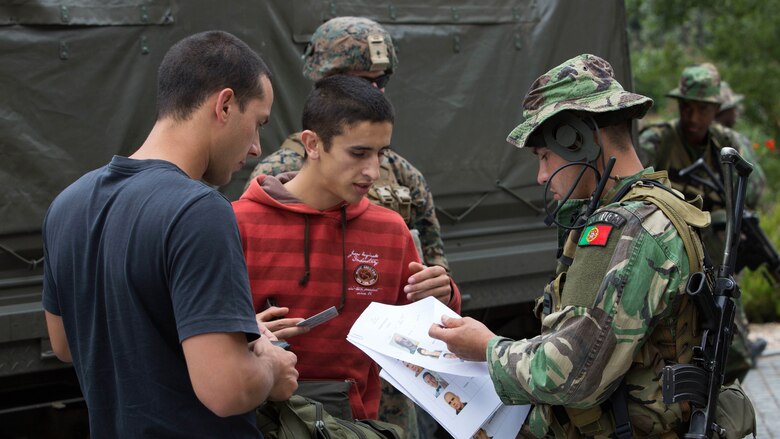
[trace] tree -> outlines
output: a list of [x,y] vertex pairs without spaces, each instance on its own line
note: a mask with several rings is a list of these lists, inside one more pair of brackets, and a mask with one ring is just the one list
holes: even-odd
[[[637,91],[649,95],[658,103],[665,102],[664,93],[674,88],[684,66],[707,61],[714,62],[723,76],[737,92],[745,95],[744,116],[746,124],[760,127],[759,131],[780,139],[780,46],[780,0],[626,0],[631,45],[632,67]],[[669,105],[659,105],[659,113],[665,117],[674,113]]]

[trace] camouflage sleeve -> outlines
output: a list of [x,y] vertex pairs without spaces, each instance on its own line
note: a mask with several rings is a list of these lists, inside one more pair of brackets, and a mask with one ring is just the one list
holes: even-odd
[[643,166],[648,167],[652,166],[655,167],[656,159],[656,152],[660,147],[662,139],[661,133],[655,127],[651,126],[642,130],[639,135],[637,153]]
[[[548,287],[554,290],[556,285],[563,284],[561,299],[542,320],[542,334],[532,339],[518,341],[497,337],[490,341],[487,351],[489,370],[497,392],[505,404],[563,405],[578,408],[587,408],[605,401],[631,366],[633,359],[652,330],[653,326],[682,288],[688,273],[687,258],[681,239],[666,217],[657,209],[640,221],[622,208],[614,208],[628,221],[624,226],[600,231],[607,234],[604,246],[588,244],[582,236],[572,267]],[[653,205],[641,209],[656,209]]]
[[280,148],[279,150],[269,155],[259,162],[253,170],[244,187],[244,192],[248,188],[249,184],[260,175],[277,175],[281,173],[300,170],[303,164],[303,157],[291,150],[283,148]]
[[444,253],[444,249],[439,222],[437,218],[432,194],[422,173],[403,157],[391,151],[387,156],[396,178],[401,185],[409,188],[411,199],[411,225],[418,231],[423,250],[423,259],[426,265],[438,265],[444,267],[449,273],[449,265]]
[[753,164],[753,171],[749,177],[748,181],[748,185],[746,193],[746,205],[752,209],[756,208],[766,186],[766,177],[758,161],[755,151],[753,150],[752,143],[746,136],[738,132],[734,132],[737,139],[738,150],[744,159]]

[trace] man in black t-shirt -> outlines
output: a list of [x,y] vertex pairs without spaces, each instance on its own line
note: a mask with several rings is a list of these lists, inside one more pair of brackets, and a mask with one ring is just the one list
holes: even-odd
[[273,100],[268,68],[246,44],[226,32],[205,32],[181,40],[166,54],[159,71],[157,120],[145,143],[129,158],[115,156],[109,164],[87,174],[60,193],[48,210],[43,227],[45,262],[43,304],[54,353],[63,361],[72,361],[88,407],[91,437],[261,437],[255,424],[254,409],[266,399],[286,400],[297,387],[296,355],[272,345],[255,320],[244,259],[234,214],[228,199],[197,180],[216,185],[226,184],[248,155],[259,155],[258,128],[267,122]]

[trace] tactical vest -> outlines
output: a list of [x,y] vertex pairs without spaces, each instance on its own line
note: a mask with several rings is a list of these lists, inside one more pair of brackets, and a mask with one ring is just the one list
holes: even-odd
[[[369,201],[399,213],[410,228],[412,227],[411,220],[411,200],[410,189],[400,184],[396,178],[390,165],[386,160],[382,160],[380,167],[380,178],[374,183],[367,196]],[[301,156],[305,156],[305,150],[298,133],[290,136],[286,138],[281,147],[292,151]]]
[[[626,193],[616,201],[645,201],[656,205],[672,223],[682,240],[687,253],[690,273],[702,271],[704,264],[704,251],[696,229],[707,227],[710,221],[709,213],[700,211],[701,197],[688,202],[663,188],[639,179],[632,184]],[[692,300],[685,294],[672,305],[671,314],[678,316],[675,326],[670,325],[665,318],[660,321],[633,361],[635,365],[643,365],[643,358],[649,358],[651,350],[655,350],[668,363],[690,363],[692,356],[692,348],[698,344],[700,336],[698,312]],[[615,420],[608,406],[606,410],[598,405],[587,409],[564,407],[570,423],[575,426],[583,436],[598,438],[614,437],[615,429]],[[574,259],[578,247],[576,233],[570,233],[564,244],[561,261],[569,261],[563,265],[570,265]],[[560,299],[565,277],[565,269],[551,285],[554,297],[550,297],[552,311],[559,310]],[[666,173],[662,172],[643,175],[645,179],[653,180]],[[662,439],[670,439],[679,437],[674,432],[662,435]],[[618,398],[621,404],[625,404],[625,398]],[[616,392],[624,391],[621,385]],[[555,436],[567,433],[560,431]],[[685,418],[691,414],[685,413]]]

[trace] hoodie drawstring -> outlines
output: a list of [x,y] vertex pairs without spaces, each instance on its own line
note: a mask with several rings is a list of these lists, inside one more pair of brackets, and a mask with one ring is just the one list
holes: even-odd
[[[346,213],[347,205],[341,206],[342,251],[342,292],[340,304],[337,308],[340,312],[344,307],[346,302],[347,278],[347,271],[346,267],[347,263],[346,250],[346,235],[347,217]],[[305,286],[308,282],[310,275],[309,234],[309,215],[304,215],[304,247],[303,251],[304,259],[304,273],[299,282],[299,286]]]
[[346,285],[347,281],[346,260],[346,231],[347,217],[346,212],[347,206],[346,204],[341,207],[341,215],[342,237],[342,293],[341,302],[338,308],[339,312],[344,308],[346,299]]
[[308,282],[310,276],[309,245],[309,215],[304,215],[304,247],[303,251],[304,259],[304,273],[302,277],[299,281],[299,286],[305,286]]

